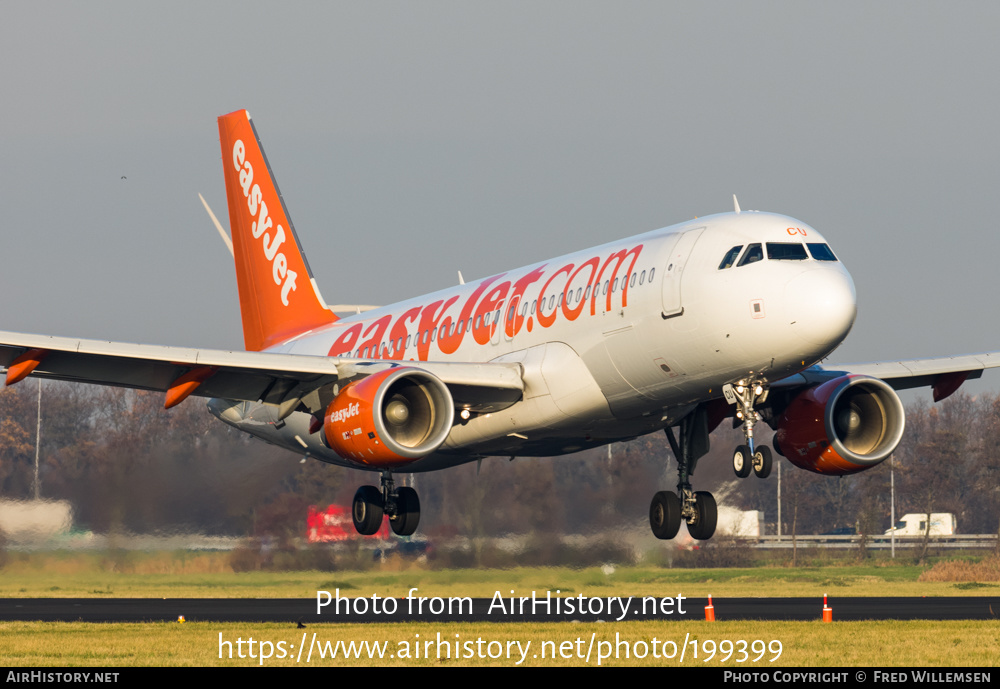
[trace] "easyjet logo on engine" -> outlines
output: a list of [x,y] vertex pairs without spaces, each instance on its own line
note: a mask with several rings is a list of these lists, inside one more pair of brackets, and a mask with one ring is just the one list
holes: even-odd
[[273,239],[271,235],[272,220],[268,212],[268,208],[259,185],[253,183],[254,171],[250,162],[245,160],[246,152],[244,143],[238,139],[233,146],[233,164],[239,175],[239,183],[248,202],[248,209],[251,218],[255,218],[251,229],[253,238],[261,240],[260,246],[265,258],[271,265],[271,274],[275,284],[281,287],[281,300],[284,306],[289,306],[288,296],[290,292],[295,290],[297,273],[289,269],[286,255],[277,250],[285,240],[285,232],[280,224],[275,228]]
[[329,417],[329,421],[332,423],[336,423],[345,421],[360,414],[360,403],[349,403],[346,408],[335,410]]

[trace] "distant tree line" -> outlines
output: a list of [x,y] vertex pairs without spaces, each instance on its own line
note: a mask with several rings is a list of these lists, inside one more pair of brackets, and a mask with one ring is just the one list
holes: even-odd
[[[378,484],[377,474],[335,467],[260,442],[215,420],[197,397],[167,412],[158,393],[48,382],[43,384],[40,460],[42,497],[71,501],[78,529],[147,533],[186,532],[233,535],[294,537],[304,533],[308,505],[348,504],[359,484]],[[649,503],[654,491],[676,487],[676,467],[663,433],[559,458],[492,458],[429,474],[397,474],[397,481],[416,484],[423,504],[420,532],[429,535],[497,536],[528,533],[592,533],[646,527]],[[907,431],[894,459],[897,515],[913,512],[953,512],[964,533],[996,533],[1000,527],[1000,398],[988,394],[975,398],[958,393],[939,405],[915,404],[907,409]],[[865,533],[880,533],[890,526],[890,463],[841,479],[801,471],[782,461],[782,533],[820,533],[842,526],[855,526]],[[33,494],[37,387],[31,380],[0,391],[0,499],[30,499]],[[777,471],[767,480],[734,478],[730,455],[742,436],[726,421],[712,436],[712,451],[699,461],[693,476],[696,489],[714,491],[722,505],[761,510],[773,530],[777,517]]]

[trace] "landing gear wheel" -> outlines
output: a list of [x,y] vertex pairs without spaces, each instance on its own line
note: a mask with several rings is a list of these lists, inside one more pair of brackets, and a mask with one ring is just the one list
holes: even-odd
[[688,523],[688,530],[693,539],[700,540],[706,540],[712,537],[715,531],[717,523],[717,506],[714,498],[711,493],[699,491],[695,493],[695,514],[693,520]]
[[659,539],[669,540],[675,537],[679,529],[681,517],[681,508],[680,501],[677,495],[666,491],[660,491],[655,494],[651,502],[649,515],[650,525],[654,535]]
[[373,535],[380,529],[383,516],[383,504],[381,491],[374,486],[366,485],[359,488],[354,497],[352,508],[352,517],[355,528],[360,535]]
[[390,519],[390,527],[397,536],[408,536],[414,533],[419,522],[420,514],[419,498],[415,490],[409,487],[402,487],[397,490],[396,502],[396,516]]
[[733,466],[736,476],[740,478],[745,478],[750,475],[752,460],[752,454],[748,445],[740,445],[735,449],[733,457]]
[[772,456],[770,448],[764,444],[757,447],[753,457],[753,471],[757,477],[763,479],[767,478],[770,474],[772,466]]

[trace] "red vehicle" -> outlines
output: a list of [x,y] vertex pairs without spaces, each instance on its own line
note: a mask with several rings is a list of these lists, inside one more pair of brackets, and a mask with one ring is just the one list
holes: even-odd
[[309,507],[307,518],[307,539],[309,543],[334,543],[354,540],[358,538],[373,539],[386,539],[390,536],[388,521],[384,521],[381,528],[375,533],[369,536],[361,536],[355,531],[350,508],[342,505],[329,505],[324,511],[314,506]]

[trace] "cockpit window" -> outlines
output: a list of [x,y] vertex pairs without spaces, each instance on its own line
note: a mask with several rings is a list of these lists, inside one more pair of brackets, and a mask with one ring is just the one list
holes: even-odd
[[826,243],[809,243],[807,245],[813,258],[818,261],[836,261],[838,260]]
[[768,242],[767,247],[768,260],[805,260],[808,258],[804,247],[798,243],[776,243]]
[[743,246],[742,244],[734,247],[727,252],[719,266],[719,270],[726,269],[732,266],[735,262]]
[[737,265],[739,267],[762,260],[763,256],[762,245],[757,243],[748,246],[742,257]]

